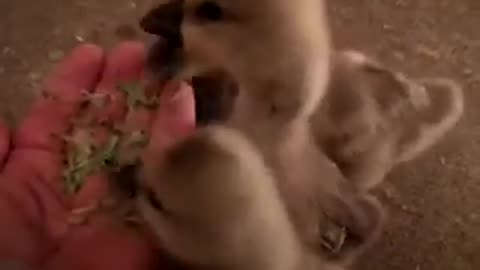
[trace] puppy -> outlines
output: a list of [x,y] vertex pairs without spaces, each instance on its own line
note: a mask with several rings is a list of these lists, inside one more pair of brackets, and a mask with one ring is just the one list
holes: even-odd
[[[353,51],[332,51],[330,79],[325,97],[310,120],[317,145],[337,164],[346,177],[350,180],[361,190],[370,190],[382,182],[386,175],[395,165],[412,160],[437,143],[459,120],[463,114],[464,98],[461,87],[451,80],[442,78],[411,79],[384,66],[359,52]],[[227,99],[213,99],[215,109],[216,118],[227,119],[231,112],[230,108],[234,102],[233,87],[228,88],[224,86],[234,84],[227,76],[210,77],[210,85],[201,85],[201,89],[213,89],[209,93],[216,91],[218,97],[231,97]]]
[[[173,0],[154,9],[143,18],[141,25],[146,32],[163,37],[172,48],[182,48],[176,51],[171,64],[167,64],[163,69],[157,66],[153,67],[158,74],[171,73],[187,80],[213,70],[222,70],[237,84],[238,91],[230,117],[225,123],[247,134],[256,145],[264,145],[271,142],[274,133],[279,139],[288,130],[291,122],[299,119],[306,120],[321,99],[328,80],[330,39],[326,18],[324,1],[314,0],[304,0],[293,2],[289,0],[191,0],[177,1]],[[158,54],[154,50],[150,53],[153,64],[162,61],[154,56]]]
[[212,126],[199,131],[192,137],[176,146],[170,151],[145,160],[140,175],[142,186],[137,205],[158,239],[162,248],[175,258],[196,269],[208,269],[269,270],[295,269],[342,270],[339,266],[331,265],[305,250],[297,237],[276,187],[274,179],[257,149],[241,134],[233,130]]
[[[272,172],[295,229],[305,245],[323,256],[336,261],[347,261],[375,239],[383,217],[381,208],[374,199],[358,196],[349,186],[339,171],[316,146],[309,131],[311,115],[323,97],[328,80],[330,42],[324,2],[316,0],[286,1],[219,0],[211,1],[186,0],[171,2],[153,9],[142,21],[142,27],[148,32],[165,38],[166,43],[176,48],[175,65],[176,73],[185,78],[199,76],[212,70],[221,70],[227,78],[235,83],[238,91],[232,103],[232,109],[220,123],[243,133],[259,150]],[[346,229],[349,235],[341,250],[333,252],[323,250],[323,234],[327,221]],[[158,74],[164,73],[159,66]],[[241,146],[237,146],[237,151],[242,151]],[[156,54],[151,52],[152,60]]]
[[331,78],[327,92],[322,102],[311,119],[313,133],[317,143],[338,166],[348,179],[352,181],[360,190],[369,190],[378,185],[395,165],[411,160],[438,142],[459,120],[463,113],[464,99],[461,87],[451,80],[442,78],[410,79],[399,73],[393,71],[356,51],[337,51],[332,55]]

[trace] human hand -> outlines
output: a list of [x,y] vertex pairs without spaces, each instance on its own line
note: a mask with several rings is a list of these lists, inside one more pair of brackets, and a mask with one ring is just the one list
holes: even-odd
[[[106,57],[101,49],[92,45],[85,45],[76,49],[61,63],[55,69],[46,81],[45,86],[50,95],[39,99],[33,106],[32,110],[10,142],[10,135],[6,127],[0,126],[0,160],[4,166],[0,176],[0,261],[7,260],[21,261],[32,267],[38,267],[51,270],[56,269],[112,269],[129,270],[150,269],[156,257],[148,241],[137,232],[126,227],[107,214],[95,214],[86,225],[70,226],[68,220],[72,209],[85,207],[104,197],[108,191],[106,172],[99,172],[89,177],[84,186],[77,195],[69,197],[63,193],[62,179],[64,143],[59,137],[51,134],[66,134],[71,127],[72,118],[81,111],[82,91],[94,91],[98,93],[107,93],[113,97],[112,102],[107,104],[105,108],[85,112],[112,122],[126,122],[128,126],[151,128],[151,141],[147,149],[158,151],[170,146],[194,129],[194,114],[193,95],[191,89],[185,85],[172,85],[163,90],[159,108],[155,113],[140,111],[127,116],[124,103],[125,99],[116,88],[118,84],[140,80],[143,71],[145,52],[141,44],[130,42],[119,45]],[[98,135],[106,132],[99,130]]]

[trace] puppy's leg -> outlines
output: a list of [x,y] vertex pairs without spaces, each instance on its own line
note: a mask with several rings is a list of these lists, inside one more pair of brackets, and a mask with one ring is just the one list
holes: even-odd
[[326,234],[322,235],[321,239],[317,239],[317,247],[326,257],[328,261],[337,265],[348,266],[352,265],[362,254],[376,242],[381,234],[385,217],[385,213],[384,209],[380,203],[375,197],[355,192],[350,192],[333,196],[327,197],[327,201],[323,199],[321,208],[327,218],[320,222]]
[[373,197],[368,196],[365,192],[360,192],[351,182],[344,178],[337,166],[322,152],[315,148],[311,137],[307,135],[303,140],[300,136],[291,138],[289,142],[296,141],[290,148],[281,153],[281,162],[276,171],[280,178],[279,189],[288,208],[291,219],[303,243],[317,254],[335,264],[347,265],[351,263],[375,242],[380,234],[384,218],[384,212],[380,203]]

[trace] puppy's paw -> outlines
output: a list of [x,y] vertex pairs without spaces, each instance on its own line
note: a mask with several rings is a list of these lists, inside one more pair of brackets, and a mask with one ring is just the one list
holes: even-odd
[[372,196],[366,195],[343,194],[331,199],[330,203],[325,210],[326,219],[321,223],[328,225],[323,227],[324,233],[321,239],[322,252],[329,262],[338,265],[345,266],[349,266],[360,256],[377,241],[382,231],[385,217],[385,213],[384,209],[378,200]]

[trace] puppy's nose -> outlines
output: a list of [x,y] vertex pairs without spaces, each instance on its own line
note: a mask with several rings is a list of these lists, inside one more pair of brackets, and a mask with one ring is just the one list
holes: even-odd
[[183,0],[170,0],[168,3],[162,4],[151,10],[141,19],[140,26],[145,32],[162,37],[168,41],[176,44],[181,43],[181,25],[183,17]]

